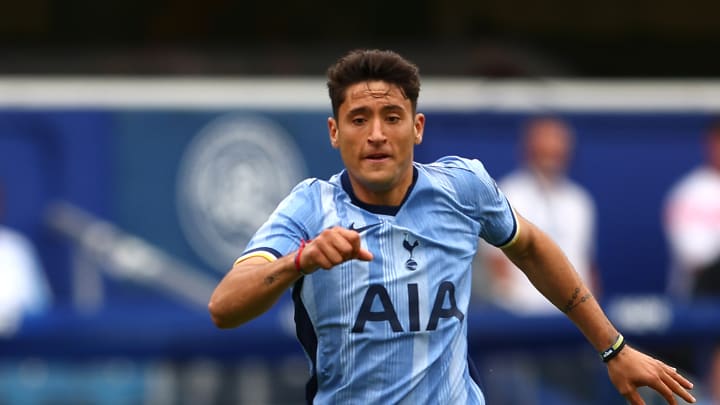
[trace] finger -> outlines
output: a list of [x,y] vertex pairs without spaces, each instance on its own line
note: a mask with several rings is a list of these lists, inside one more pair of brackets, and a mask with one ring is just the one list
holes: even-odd
[[328,269],[334,266],[343,262],[344,260],[341,254],[334,246],[332,241],[329,241],[325,243],[318,244],[317,248],[325,260],[324,263],[328,266],[321,265],[324,269]]
[[357,252],[360,248],[361,242],[361,238],[359,233],[353,230],[350,230],[342,227],[336,226],[330,230],[334,235],[349,242],[353,249],[353,257],[357,256]]
[[358,259],[364,261],[369,261],[373,260],[373,255],[370,251],[361,248],[358,252],[357,260]]
[[302,256],[301,261],[306,263],[300,263],[305,269],[309,264],[313,268],[318,268],[329,269],[333,266],[332,262],[324,253],[321,248],[316,245],[311,248],[306,248]]
[[674,399],[672,392],[678,395],[682,398],[687,402],[694,403],[695,399],[681,384],[675,377],[683,378],[679,374],[672,372],[675,374],[665,374],[661,377],[663,381],[666,385],[671,391],[669,395],[673,398],[672,402],[668,401],[669,403],[674,404],[676,403]]
[[670,390],[657,390],[666,401],[669,405],[677,405],[677,402],[674,396]]
[[346,238],[355,238],[358,240],[360,239],[360,235],[357,231],[338,226],[332,228],[332,230],[337,232],[344,236]]
[[352,254],[349,258],[356,258],[365,261],[369,261],[373,259],[373,255],[368,250],[361,248],[361,241],[360,234],[355,231],[339,227],[336,228],[338,233],[344,237],[348,242],[352,244],[353,249]]
[[341,234],[336,237],[329,239],[329,243],[334,250],[338,252],[342,259],[342,262],[349,260],[353,258],[357,255],[357,250],[359,250],[359,239],[357,242],[357,246],[358,247],[354,246],[353,240],[346,239]]
[[692,389],[694,386],[694,384],[679,373],[678,373],[676,368],[672,367],[669,367],[670,369],[669,373],[671,377],[677,381],[681,386],[687,389]]
[[630,405],[645,405],[645,402],[636,390],[632,390],[631,392],[625,395],[624,395],[626,399]]
[[305,248],[303,251],[301,259],[301,266],[306,269],[309,267],[316,268],[330,269],[335,265],[332,256],[328,254],[328,248],[329,238],[324,232],[309,243],[307,243]]
[[[662,374],[657,380],[653,379],[653,383],[647,384],[654,389],[666,400],[668,404],[673,405],[677,405],[677,402],[673,394],[673,390],[668,385],[669,380],[673,382],[675,381],[664,374]],[[680,388],[678,384],[678,388]]]

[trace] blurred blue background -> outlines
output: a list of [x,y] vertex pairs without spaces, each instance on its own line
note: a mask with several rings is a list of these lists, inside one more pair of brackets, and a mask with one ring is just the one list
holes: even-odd
[[[16,333],[5,337],[0,346],[0,399],[8,403],[77,403],[220,403],[298,403],[307,372],[304,357],[294,340],[289,297],[264,316],[237,330],[216,331],[203,307],[213,286],[229,267],[234,256],[222,257],[219,267],[205,244],[193,244],[191,211],[207,209],[197,205],[184,209],[183,190],[191,187],[187,171],[209,172],[199,160],[222,161],[223,155],[196,152],[220,137],[248,127],[261,135],[255,140],[240,139],[238,145],[251,161],[264,152],[255,142],[284,142],[288,161],[294,154],[299,162],[288,176],[327,178],[342,167],[338,155],[327,143],[326,112],[323,108],[193,108],[90,108],[69,106],[61,108],[6,108],[0,111],[0,174],[6,189],[6,224],[28,235],[36,245],[52,289],[54,303],[48,313],[27,317]],[[662,200],[673,182],[702,160],[700,137],[713,115],[703,111],[599,111],[554,111],[569,122],[577,134],[577,150],[570,175],[588,188],[598,205],[598,257],[605,308],[631,341],[652,352],[671,358],[677,345],[710,345],[720,332],[715,306],[692,306],[664,297],[669,258],[661,226]],[[486,381],[485,391],[492,403],[520,403],[531,399],[539,404],[621,404],[590,347],[564,317],[521,318],[492,308],[479,295],[470,316],[471,349]],[[520,128],[533,111],[434,108],[430,101],[425,139],[415,152],[417,161],[429,162],[448,153],[481,159],[493,176],[500,177],[518,165]],[[233,175],[245,160],[240,156],[221,173],[211,199],[217,202],[257,172]],[[511,357],[530,352],[530,359],[545,365],[541,376],[523,376],[522,371],[502,371]],[[236,214],[265,218],[242,201],[231,199],[222,220],[233,221]],[[526,382],[526,400],[511,388],[518,378]],[[702,358],[684,361],[702,371]],[[233,254],[239,254],[243,247],[241,234]],[[223,121],[241,125],[222,130]],[[482,268],[476,268],[476,278],[483,282]],[[508,390],[516,393],[512,399],[502,399]],[[278,379],[286,389],[274,389]]]
[[[64,110],[0,111],[0,173],[6,188],[7,224],[24,232],[38,243],[45,266],[54,268],[49,276],[60,303],[70,303],[68,251],[62,240],[48,231],[43,214],[55,201],[67,201],[113,223],[127,232],[137,235],[212,276],[226,268],[212,268],[191,247],[183,234],[178,216],[178,174],[183,154],[191,140],[212,120],[229,114],[242,117],[262,117],[276,123],[290,135],[307,168],[306,176],[327,178],[342,168],[340,158],[327,141],[326,112],[227,110],[194,112],[182,111],[118,111],[109,110]],[[714,115],[705,112],[639,113],[604,112],[568,112],[559,114],[571,124],[577,134],[577,148],[570,176],[589,189],[597,204],[599,219],[598,239],[599,263],[608,295],[664,292],[669,259],[661,225],[663,199],[673,183],[702,161],[701,137]],[[520,159],[520,128],[532,113],[524,112],[431,112],[428,113],[427,135],[416,151],[416,161],[429,162],[446,155],[459,155],[480,159],[495,178],[501,177],[517,166]]]

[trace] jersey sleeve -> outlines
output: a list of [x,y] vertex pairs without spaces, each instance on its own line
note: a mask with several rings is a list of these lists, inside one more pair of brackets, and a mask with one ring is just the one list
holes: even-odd
[[256,232],[249,242],[241,256],[237,259],[235,264],[250,257],[264,257],[269,261],[273,261],[293,251],[299,247],[302,240],[310,239],[308,230],[313,228],[313,223],[317,221],[317,213],[321,212],[319,206],[319,200],[316,196],[318,187],[313,187],[316,179],[307,179],[296,186],[286,198],[282,200],[268,219]]
[[504,194],[479,160],[454,157],[447,158],[454,160],[453,164],[463,168],[470,173],[460,191],[464,200],[468,201],[472,208],[472,216],[481,224],[479,236],[492,245],[502,248],[511,244],[516,239],[519,232],[518,223],[515,213]]

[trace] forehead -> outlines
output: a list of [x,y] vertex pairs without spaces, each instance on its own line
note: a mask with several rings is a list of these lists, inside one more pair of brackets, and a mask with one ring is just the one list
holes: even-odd
[[532,144],[552,142],[557,142],[568,143],[572,142],[572,134],[569,128],[564,123],[553,120],[545,120],[532,123],[528,131],[528,142]]
[[535,122],[531,124],[530,128],[530,132],[543,133],[547,133],[561,135],[567,135],[569,131],[568,127],[563,123],[559,121],[552,119],[544,119]]
[[381,81],[367,81],[354,84],[348,87],[346,91],[346,96],[345,100],[341,106],[352,109],[358,107],[373,104],[387,105],[391,104],[408,108],[411,102],[404,95],[401,89],[396,85]]

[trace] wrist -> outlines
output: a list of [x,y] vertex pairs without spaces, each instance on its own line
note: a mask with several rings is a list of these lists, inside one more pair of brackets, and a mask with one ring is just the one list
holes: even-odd
[[306,246],[310,241],[305,241],[307,240],[302,239],[299,247],[295,255],[293,260],[294,266],[295,271],[301,274],[301,276],[305,276],[309,274],[309,273],[305,271],[301,264],[302,254]]
[[618,334],[618,335],[615,341],[611,346],[604,350],[599,353],[601,360],[606,363],[619,355],[621,351],[625,348],[626,342],[622,334]]

